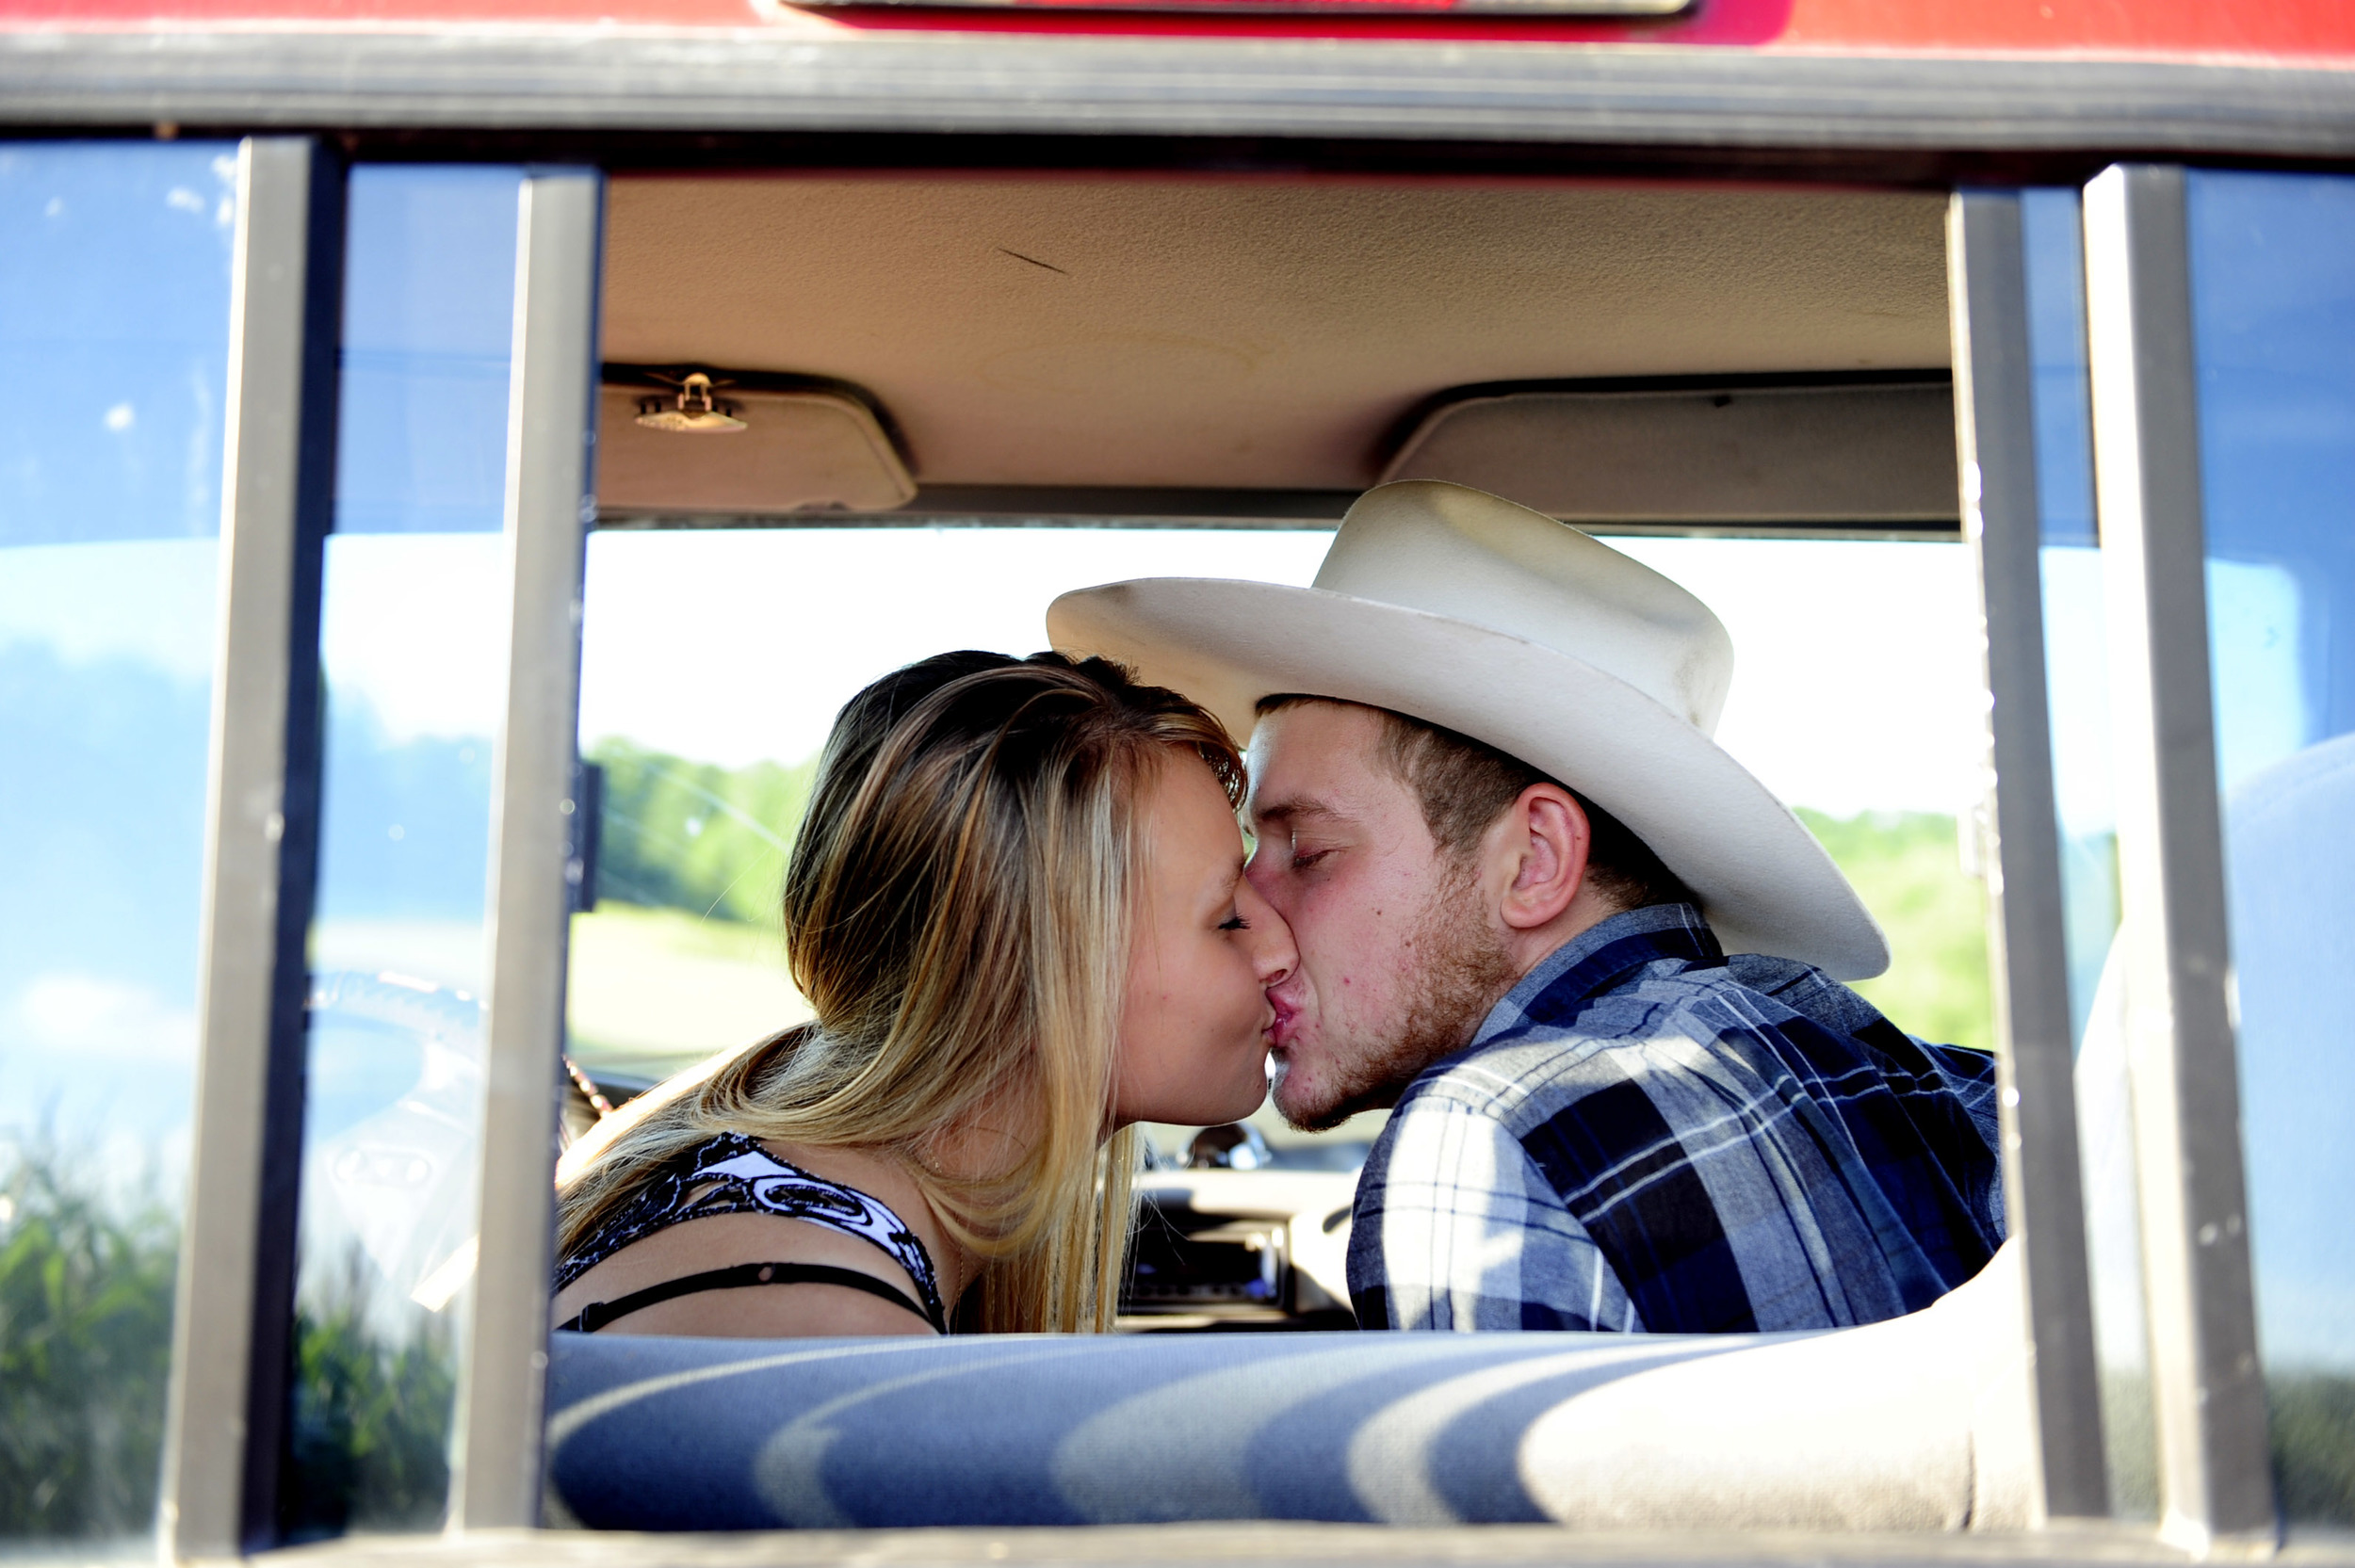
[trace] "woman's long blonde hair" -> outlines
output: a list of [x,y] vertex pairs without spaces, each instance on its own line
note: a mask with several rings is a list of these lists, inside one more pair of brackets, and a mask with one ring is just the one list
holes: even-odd
[[[1135,1147],[1132,1131],[1104,1142],[1136,894],[1145,856],[1141,803],[1172,753],[1207,762],[1234,801],[1242,764],[1219,722],[1178,693],[1138,684],[1108,660],[957,653],[916,663],[870,686],[845,706],[830,737],[787,871],[783,919],[790,971],[815,1019],[744,1050],[703,1081],[679,1088],[600,1148],[560,1193],[559,1253],[569,1256],[664,1163],[724,1129],[765,1140],[884,1152],[904,1158],[942,1226],[986,1260],[977,1284],[979,1327],[990,1332],[1106,1330],[1117,1307]],[[1002,1128],[1007,1157],[980,1176],[942,1170],[932,1145],[946,1128]]]

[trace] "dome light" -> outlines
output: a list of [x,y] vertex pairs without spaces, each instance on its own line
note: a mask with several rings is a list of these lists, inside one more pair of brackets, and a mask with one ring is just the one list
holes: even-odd
[[685,377],[674,398],[650,397],[641,399],[636,423],[654,429],[688,433],[723,433],[740,431],[747,428],[736,404],[720,401],[714,396],[714,384],[708,375],[697,371]]

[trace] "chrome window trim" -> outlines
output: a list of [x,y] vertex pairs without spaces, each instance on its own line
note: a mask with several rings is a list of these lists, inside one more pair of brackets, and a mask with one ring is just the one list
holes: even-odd
[[504,527],[512,592],[507,700],[493,770],[484,1079],[477,1269],[467,1301],[454,1448],[451,1519],[466,1529],[538,1524],[550,1279],[553,1273],[553,1170],[558,1126],[569,919],[577,872],[571,818],[577,811],[578,682],[586,537],[593,519],[603,176],[591,169],[528,170],[520,195]]
[[2269,1544],[2277,1531],[2249,1245],[2209,650],[2199,427],[2184,172],[2180,167],[2116,165],[2086,186],[2083,207],[2096,483],[2109,629],[2127,1030],[2161,1495],[2161,1537],[2195,1552],[2233,1542]]
[[[2355,71],[2231,63],[1811,55],[1733,48],[1399,40],[1073,37],[962,32],[808,36],[751,27],[696,32],[552,27],[535,32],[445,29],[398,32],[200,29],[0,33],[0,122],[21,125],[311,127],[560,131],[586,135],[869,132],[1222,136],[1447,140],[1710,150],[1905,150],[1915,162],[1909,184],[1939,183],[1938,156],[2031,152],[2086,154],[2078,173],[2117,156],[2335,157],[2355,154]],[[669,161],[706,156],[690,139]]]
[[165,1548],[180,1559],[229,1556],[272,1543],[290,1361],[305,1051],[305,945],[315,886],[319,782],[319,608],[323,546],[333,509],[344,186],[341,163],[308,138],[250,138],[239,147],[232,274],[219,617],[199,942],[198,1065],[189,1177],[176,1290],[160,1513]]
[[2038,1518],[2104,1517],[2109,1511],[2075,1108],[2071,1020],[2045,669],[2039,549],[2041,544],[2025,268],[2019,195],[2007,190],[1957,193],[1949,212],[1950,290],[1964,534],[1973,544],[1980,586],[1989,705],[1989,951],[1998,1059],[2007,1212],[2012,1234],[2023,1248],[2037,1445]]

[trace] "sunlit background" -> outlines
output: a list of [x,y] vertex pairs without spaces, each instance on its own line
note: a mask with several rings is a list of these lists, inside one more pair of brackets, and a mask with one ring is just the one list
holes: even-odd
[[[1176,574],[1307,583],[1331,536],[1318,531],[950,527],[607,532],[592,541],[580,719],[583,752],[609,770],[596,910],[575,922],[571,1015],[575,1054],[607,1071],[643,1076],[776,1029],[801,1013],[784,973],[774,904],[810,764],[844,699],[886,670],[949,647],[1037,650],[1048,603],[1067,589],[1139,575]],[[1983,1045],[1988,1035],[1981,894],[1966,872],[1957,821],[1980,790],[1974,586],[1960,544],[1638,538],[1613,542],[1692,589],[1717,609],[1736,639],[1737,671],[1719,738],[1809,819],[1892,931],[1898,965],[1868,989],[1914,1032]],[[496,666],[498,541],[485,535],[340,541],[325,659],[341,706],[365,719],[388,768],[464,771],[480,764],[499,700],[496,686],[471,674]],[[471,905],[449,912],[381,909],[320,926],[321,955],[364,945],[435,979],[469,987],[479,974],[479,935]],[[439,824],[383,822],[385,850]],[[397,635],[423,607],[433,619],[431,639]]]

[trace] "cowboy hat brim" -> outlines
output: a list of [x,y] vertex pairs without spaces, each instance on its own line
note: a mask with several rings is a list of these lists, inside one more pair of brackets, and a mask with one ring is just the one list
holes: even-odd
[[1211,711],[1239,740],[1248,741],[1259,699],[1285,692],[1327,697],[1390,709],[1473,736],[1537,768],[1616,815],[1692,889],[1725,948],[1800,960],[1840,979],[1866,978],[1887,969],[1890,951],[1878,927],[1817,840],[1762,783],[1695,726],[1624,681],[1573,655],[1445,616],[1323,590],[1228,580],[1158,578],[1105,585],[1061,595],[1048,612],[1048,633],[1059,651],[1114,657],[1147,682],[1178,689]]

